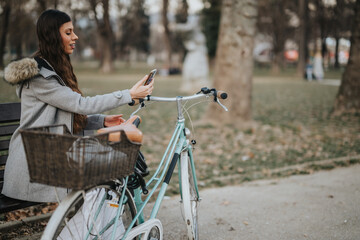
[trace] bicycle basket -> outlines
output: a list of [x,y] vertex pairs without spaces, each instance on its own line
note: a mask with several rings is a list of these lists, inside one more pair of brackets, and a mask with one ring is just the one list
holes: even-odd
[[113,179],[127,176],[133,173],[141,144],[130,142],[123,131],[119,129],[121,137],[119,142],[110,142],[108,139],[110,132],[84,137],[71,135],[65,125],[52,125],[40,127],[20,130],[26,154],[30,178],[30,181],[59,187],[69,188],[77,190],[81,189],[85,189]]

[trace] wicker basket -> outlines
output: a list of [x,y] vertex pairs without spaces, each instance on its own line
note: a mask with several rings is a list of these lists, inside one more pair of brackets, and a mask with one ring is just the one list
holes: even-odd
[[20,130],[25,149],[30,177],[29,181],[54,186],[75,189],[85,189],[109,181],[113,179],[127,176],[134,172],[134,168],[141,144],[130,142],[123,131],[121,130],[121,138],[119,142],[108,142],[109,133],[100,134],[92,136],[81,137],[71,135],[65,125],[53,125]]

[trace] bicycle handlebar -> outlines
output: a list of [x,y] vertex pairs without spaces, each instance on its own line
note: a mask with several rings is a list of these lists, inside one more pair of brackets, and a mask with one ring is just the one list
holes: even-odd
[[[228,95],[226,92],[222,91],[217,91],[215,88],[211,89],[204,87],[206,88],[203,88],[197,93],[193,95],[188,96],[168,97],[160,97],[148,95],[145,99],[140,99],[140,104],[143,104],[144,101],[148,101],[169,102],[175,102],[180,100],[183,101],[192,100],[200,98],[206,96],[214,96],[214,101],[218,103],[225,111],[229,111],[228,110],[224,105],[220,103],[219,99],[223,99],[223,100],[227,99]],[[139,103],[134,101],[128,105],[132,106],[136,104],[134,103]]]
[[193,95],[188,96],[168,97],[162,97],[152,96],[150,95],[143,99],[145,101],[157,101],[170,102],[174,102],[178,100],[179,99],[184,101],[197,99],[202,97],[211,95],[215,97],[214,100],[216,101],[217,98],[223,99],[223,100],[227,99],[228,95],[226,92],[222,91],[218,91],[215,89],[202,88],[201,91]]

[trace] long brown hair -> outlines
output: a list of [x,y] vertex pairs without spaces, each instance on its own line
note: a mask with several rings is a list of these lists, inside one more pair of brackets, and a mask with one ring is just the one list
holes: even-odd
[[[46,59],[51,65],[57,74],[62,78],[66,85],[70,88],[75,92],[82,94],[78,86],[78,82],[73,70],[69,55],[64,52],[64,47],[62,41],[61,35],[59,29],[63,24],[71,21],[71,18],[65,13],[58,10],[49,9],[43,12],[40,16],[37,22],[37,33],[39,44],[39,49],[34,55]],[[73,127],[74,133],[78,133],[83,130],[86,124],[87,116],[75,113],[74,112],[74,116]]]

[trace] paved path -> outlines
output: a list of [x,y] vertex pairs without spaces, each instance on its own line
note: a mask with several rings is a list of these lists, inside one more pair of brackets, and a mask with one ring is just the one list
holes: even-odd
[[[201,195],[203,199],[200,206],[200,239],[205,240],[237,239],[256,240],[289,240],[293,239],[340,240],[360,240],[360,165],[354,165],[349,167],[339,168],[329,171],[322,171],[309,175],[295,176],[274,180],[267,180],[251,182],[246,184],[202,191]],[[185,231],[177,196],[164,201],[163,206],[158,215],[163,224],[164,230],[164,239],[169,240],[185,239]]]

